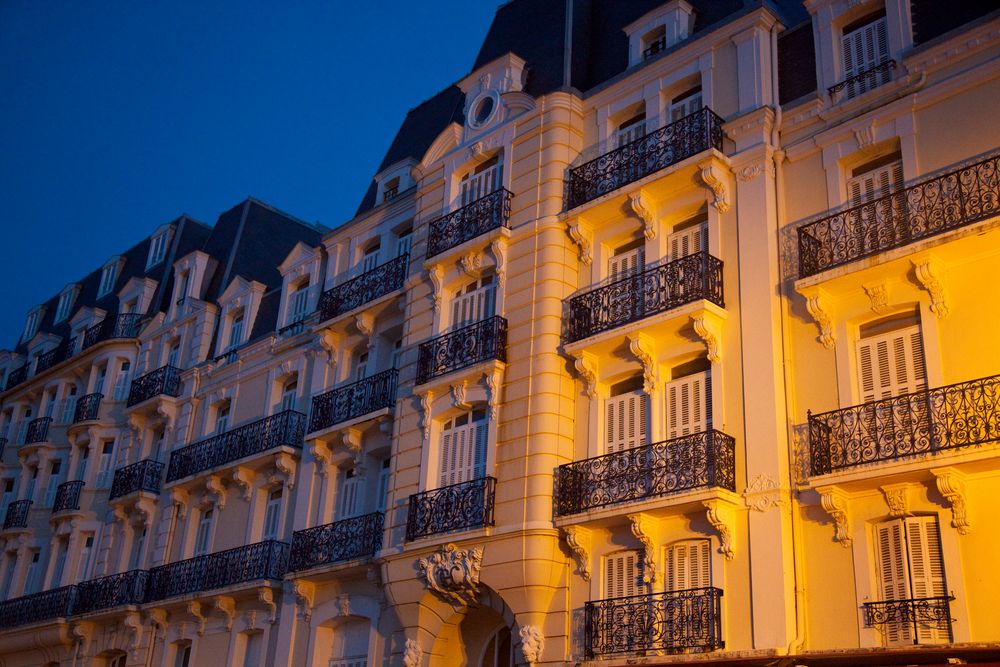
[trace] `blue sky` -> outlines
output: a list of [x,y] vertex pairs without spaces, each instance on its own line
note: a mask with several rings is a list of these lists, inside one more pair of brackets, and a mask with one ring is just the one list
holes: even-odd
[[0,7],[0,277],[0,349],[16,344],[28,309],[183,212],[212,225],[218,215],[250,194],[304,219],[332,227],[350,218],[407,110],[468,73],[499,2],[477,0],[437,0],[365,2],[298,0],[275,2],[244,0],[145,2],[126,1],[2,0]]

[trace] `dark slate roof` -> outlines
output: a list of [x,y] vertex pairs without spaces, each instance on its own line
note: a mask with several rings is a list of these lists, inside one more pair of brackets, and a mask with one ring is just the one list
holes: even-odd
[[991,13],[998,9],[997,0],[949,0],[945,2],[941,0],[911,0],[911,12],[914,29],[914,44],[921,44],[944,34],[962,25]]
[[275,289],[265,293],[262,297],[250,334],[248,338],[248,342],[252,342],[269,335],[276,330],[280,311],[281,289]]
[[778,39],[778,70],[779,102],[783,105],[816,91],[817,85],[814,38],[811,21],[807,21],[782,33]]

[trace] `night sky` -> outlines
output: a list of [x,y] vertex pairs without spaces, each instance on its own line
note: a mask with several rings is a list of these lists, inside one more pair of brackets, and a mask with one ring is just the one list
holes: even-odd
[[15,346],[28,310],[183,212],[212,225],[218,215],[250,194],[298,217],[333,227],[351,218],[407,110],[469,73],[498,3],[479,0],[423,0],[370,2],[302,0],[262,2],[243,0],[145,2],[118,0],[0,0],[0,285],[0,349]]

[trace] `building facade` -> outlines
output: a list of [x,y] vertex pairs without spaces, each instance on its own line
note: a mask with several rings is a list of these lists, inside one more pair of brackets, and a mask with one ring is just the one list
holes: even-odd
[[183,216],[30,312],[20,342],[2,355],[0,661],[3,665],[316,666],[704,663],[764,665],[942,664],[1000,658],[1000,617],[991,610],[1000,577],[990,565],[998,524],[989,508],[1000,474],[1000,356],[991,345],[1000,315],[995,289],[1000,203],[1000,16],[989,3],[918,0],[823,0],[742,3],[641,0],[515,0],[500,6],[469,75],[409,112],[352,220],[325,231],[250,198],[222,215],[211,228]]

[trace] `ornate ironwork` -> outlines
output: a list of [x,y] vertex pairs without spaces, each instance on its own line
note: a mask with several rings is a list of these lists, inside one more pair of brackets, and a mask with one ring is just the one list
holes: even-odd
[[296,411],[287,410],[192,444],[172,452],[165,481],[170,482],[249,456],[261,453],[280,446],[301,448],[305,431],[306,415]]
[[51,368],[56,365],[73,357],[75,352],[77,338],[73,337],[60,343],[57,347],[41,355],[37,359],[35,373],[39,374]]
[[73,422],[78,423],[84,421],[97,420],[99,416],[100,407],[103,396],[101,393],[93,393],[82,396],[77,401],[73,417]]
[[78,590],[72,613],[77,615],[124,605],[142,604],[145,600],[147,583],[150,574],[145,570],[133,570],[126,572],[82,582],[77,585]]
[[373,556],[382,547],[384,517],[380,511],[294,532],[292,542],[289,570],[301,570],[317,566]]
[[651,42],[643,51],[642,54],[644,60],[658,54],[666,49],[666,40],[665,36],[663,36]]
[[856,260],[969,225],[1000,213],[1000,156],[994,156],[842,211],[824,217],[798,227],[799,275],[803,278]]
[[269,540],[192,558],[153,568],[149,572],[146,594],[146,602],[152,602],[175,596],[211,590],[241,583],[263,580],[281,580],[287,569],[289,557],[289,545],[284,542]]
[[325,321],[343,314],[401,288],[406,278],[409,260],[409,254],[403,254],[354,278],[323,292],[318,305],[321,321]]
[[808,420],[812,476],[820,475],[846,468],[985,443],[1000,440],[1000,375],[888,398],[819,414],[809,413]]
[[300,319],[278,329],[277,334],[279,338],[287,338],[299,335],[305,331],[306,327],[306,319]]
[[508,226],[512,193],[503,187],[431,222],[429,226],[426,257],[429,258],[446,251],[494,229]]
[[699,252],[662,264],[646,268],[642,272],[616,280],[568,299],[567,341],[573,342],[701,299],[708,300],[724,308],[723,285],[723,262],[706,252]]
[[586,602],[585,607],[585,651],[588,658],[611,654],[640,654],[647,651],[717,650],[724,647],[721,631],[721,601],[723,590],[716,588],[699,588],[677,591],[654,593]]
[[851,98],[887,83],[891,78],[891,70],[895,68],[897,63],[894,59],[889,59],[842,81],[828,88],[828,92],[832,97],[842,90],[847,90],[846,97]]
[[116,469],[109,495],[110,500],[136,492],[143,491],[159,494],[161,489],[161,478],[164,464],[151,459],[146,459],[136,463]]
[[108,317],[85,331],[81,350],[84,350],[106,340],[135,338],[138,336],[141,313],[127,313]]
[[76,586],[67,586],[15,598],[0,602],[0,628],[10,628],[69,616],[72,612],[77,592]]
[[410,495],[406,532],[406,540],[411,541],[427,536],[494,525],[494,510],[495,478],[487,476],[468,481]]
[[28,365],[26,364],[13,370],[8,374],[5,386],[5,390],[10,390],[15,386],[23,382],[27,379]]
[[390,369],[363,379],[315,396],[312,400],[312,410],[309,431],[315,432],[345,421],[359,417],[384,408],[391,408],[395,402],[398,373],[397,369]]
[[948,632],[950,642],[952,634],[952,620],[950,610],[950,602],[955,599],[952,595],[935,597],[863,603],[865,622],[867,627],[890,626],[909,629],[915,644],[919,642],[919,630],[935,630]]
[[722,150],[722,119],[708,108],[704,108],[570,170],[567,208],[571,209],[674,164],[711,148]]
[[49,428],[53,420],[50,416],[33,419],[29,424],[25,433],[24,444],[34,444],[47,441],[48,437]]
[[80,500],[81,492],[84,486],[84,482],[79,480],[61,483],[57,488],[52,509],[53,514],[64,511],[76,510],[80,510]]
[[437,337],[420,344],[416,383],[422,384],[436,377],[489,360],[507,361],[507,320],[500,316],[494,316]]
[[8,505],[3,525],[4,530],[15,528],[27,528],[28,516],[33,501],[29,499],[25,499],[12,502]]
[[709,430],[645,446],[628,449],[559,466],[556,471],[555,488],[555,515],[562,516],[611,505],[636,501],[699,488],[721,487],[735,492],[735,438],[716,430]]
[[181,370],[173,366],[167,365],[137,378],[132,381],[127,402],[128,408],[156,396],[161,395],[176,397],[180,395],[180,378]]

